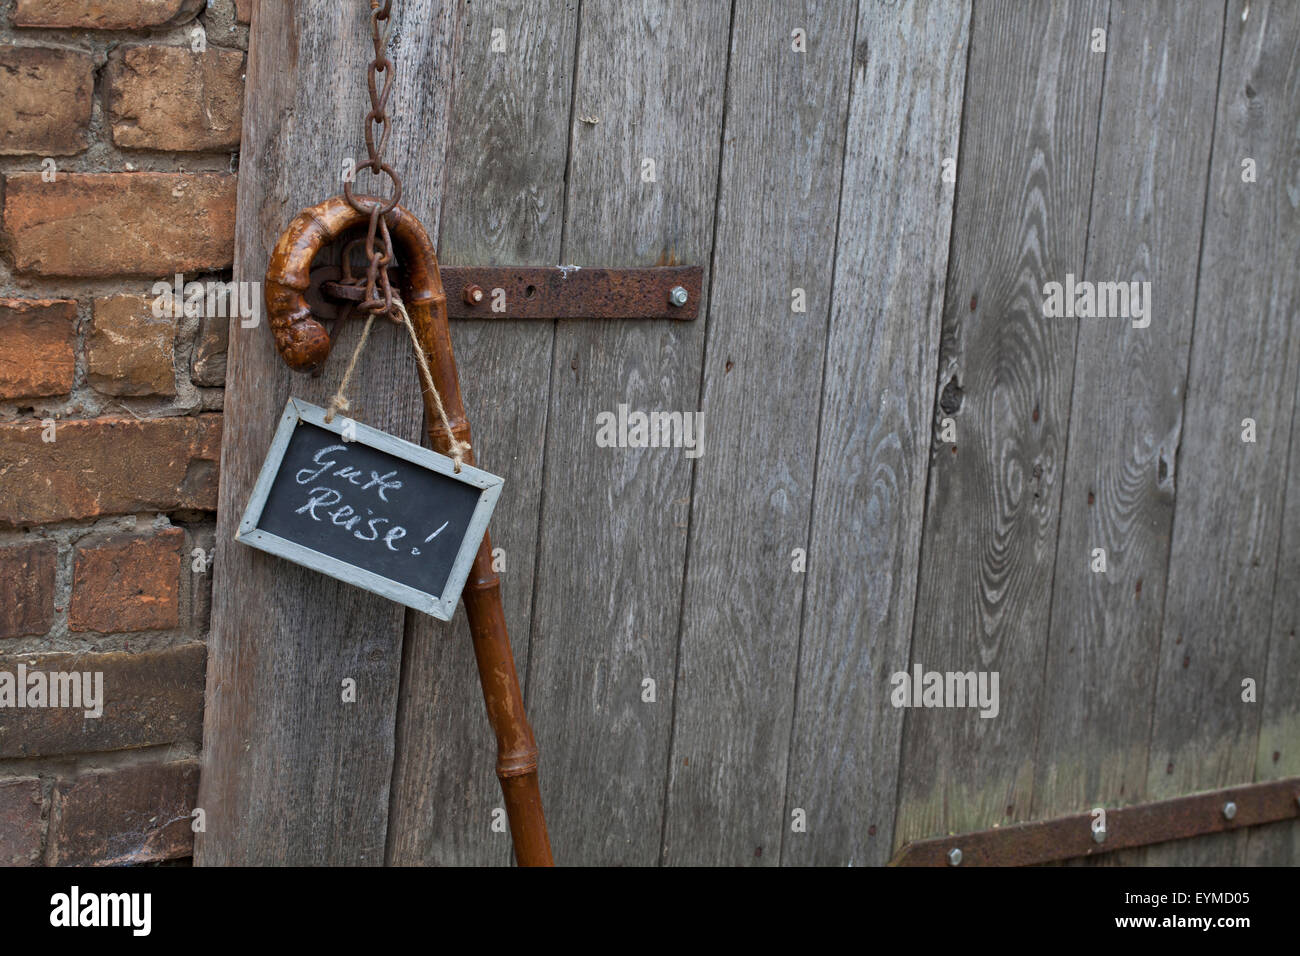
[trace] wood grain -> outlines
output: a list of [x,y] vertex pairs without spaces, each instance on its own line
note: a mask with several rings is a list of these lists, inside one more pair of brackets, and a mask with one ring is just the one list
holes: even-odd
[[[198,805],[206,812],[206,831],[196,835],[196,862],[207,865],[290,864],[383,864],[403,619],[401,606],[231,541],[232,536],[288,396],[323,405],[337,386],[343,360],[336,354],[318,379],[295,375],[280,362],[265,323],[247,330],[231,322],[208,672],[203,765]],[[237,216],[235,280],[261,282],[274,239],[298,210],[339,191],[344,158],[363,157],[362,126],[369,25],[364,8],[319,0],[291,3],[261,2],[252,30]],[[445,122],[456,11],[426,0],[395,5],[395,58],[403,67],[389,108],[397,118],[388,154],[405,173],[404,203],[436,229]],[[422,411],[416,368],[400,330],[390,327],[371,337],[350,391],[354,418],[397,436],[418,441]],[[337,352],[348,355],[360,327],[343,332]],[[357,702],[342,703],[342,681],[356,680]],[[420,142],[432,162],[409,163]]]
[[[943,181],[943,159],[958,157],[970,10],[966,3],[909,2],[896,5],[862,4],[858,17],[843,185],[811,526],[808,539],[809,565],[784,816],[782,863],[829,865],[883,864],[890,857],[902,714],[888,705],[889,674],[905,667],[911,634],[930,430],[945,273],[955,184]],[[807,832],[790,832],[795,809],[807,813]]]
[[[544,757],[541,781],[557,862],[647,864],[658,862],[668,753],[692,462],[677,448],[597,448],[596,414],[627,403],[632,409],[693,412],[698,406],[705,323],[574,321],[559,323],[552,373],[543,498],[543,514],[528,681],[530,713]],[[708,263],[713,224],[730,9],[726,2],[638,2],[583,5],[581,11],[562,260],[578,265],[643,266],[661,262]],[[641,702],[645,678],[657,681],[656,703]],[[655,160],[656,182],[641,180],[644,157]]]
[[[1278,553],[1266,679],[1260,683],[1261,720],[1255,770],[1256,782],[1300,775],[1300,696],[1295,692],[1300,683],[1300,594],[1297,584],[1300,580],[1300,384],[1292,419],[1286,493]],[[1300,822],[1292,821],[1249,833],[1246,862],[1251,865],[1290,866],[1300,865]]]
[[[456,56],[449,153],[439,252],[443,265],[556,265],[559,261],[577,1],[493,0],[463,5],[462,40]],[[462,613],[446,626],[414,612],[407,615],[390,826],[389,862],[396,865],[505,865],[511,861],[509,834],[490,828],[493,810],[504,805],[495,774],[492,735],[485,716],[468,630]],[[454,322],[451,329],[462,389],[480,465],[506,479],[492,523],[493,544],[501,552],[499,569],[508,628],[521,681],[525,679],[554,323],[496,320]],[[505,51],[492,50],[492,31],[504,30]],[[543,778],[548,754],[544,739],[540,745]]]
[[973,708],[912,708],[906,714],[895,843],[1029,818],[1034,739],[1043,699],[1041,691],[1063,464],[1074,363],[1075,322],[1043,317],[1043,284],[1082,274],[1104,55],[1089,51],[1090,31],[1106,24],[1106,2],[1033,4],[993,2],[974,6],[956,200],[939,359],[937,417],[955,420],[956,443],[933,442],[911,659],[881,661],[881,673],[910,670],[999,673],[999,713],[986,720]]
[[[1139,329],[1124,317],[1080,319],[1046,662],[1034,779],[1033,818],[1042,819],[1143,801],[1146,788],[1147,753],[1176,487],[1181,483],[1175,469],[1180,439],[1201,232],[1217,82],[1222,35],[1223,8],[1205,3],[1176,6],[1113,4],[1111,10],[1084,280],[1151,283],[1150,325]],[[1092,549],[1106,549],[1107,573],[1091,571]]]
[[[778,864],[804,574],[792,571],[792,549],[806,549],[817,435],[808,418],[818,402],[826,340],[854,26],[852,5],[815,0],[778,6],[739,4],[732,27],[728,95],[701,407],[710,444],[696,464],[663,853],[664,863],[703,865]],[[791,29],[796,26],[806,31],[806,52],[792,50]],[[806,296],[806,312],[792,312],[792,289]]]
[[[1279,550],[1300,353],[1300,272],[1300,190],[1295,181],[1297,154],[1295,105],[1300,99],[1300,9],[1291,3],[1229,2],[1182,443],[1178,459],[1178,492],[1152,732],[1147,792],[1156,798],[1253,780],[1257,772],[1262,704],[1242,702],[1242,680],[1294,697],[1294,685],[1280,692],[1267,670],[1275,588],[1293,594],[1296,581],[1279,579]],[[1149,850],[1151,863],[1213,865],[1245,862],[1247,833],[1219,840],[1176,844]],[[1242,182],[1242,159],[1255,159],[1258,181]],[[1257,443],[1242,442],[1242,420],[1255,419]],[[1289,708],[1275,704],[1270,718],[1284,722]]]

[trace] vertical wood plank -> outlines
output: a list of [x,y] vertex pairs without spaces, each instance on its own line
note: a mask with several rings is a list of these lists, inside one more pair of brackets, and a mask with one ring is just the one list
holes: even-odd
[[[1140,802],[1146,790],[1147,753],[1174,507],[1176,455],[1180,439],[1224,13],[1219,5],[1111,5],[1106,68],[1084,280],[1099,282],[1150,282],[1149,325],[1139,329],[1124,317],[1078,319],[1078,342],[1053,590],[1051,628],[1043,688],[1046,701],[1038,736],[1032,818],[1041,819]],[[1108,572],[1091,571],[1093,548],[1106,550]]]
[[[462,42],[456,58],[446,190],[439,247],[440,262],[449,265],[555,265],[559,261],[577,7],[577,0],[463,2]],[[468,628],[462,612],[446,625],[424,615],[407,612],[388,860],[394,864],[507,864],[511,858],[509,833],[490,830],[493,809],[503,805],[495,773],[495,750],[482,699]],[[506,486],[491,523],[508,629],[521,679],[525,679],[554,323],[491,319],[452,323],[452,337],[479,466],[503,476]],[[493,31],[500,29],[505,50],[493,51]],[[543,777],[550,754],[543,745],[540,759]]]
[[[1257,782],[1300,776],[1300,696],[1295,689],[1300,686],[1300,591],[1297,587],[1300,577],[1300,388],[1299,384],[1292,419],[1286,494],[1279,548],[1266,679],[1260,682],[1259,705],[1262,711],[1255,774]],[[1288,821],[1274,826],[1252,830],[1248,838],[1247,861],[1250,865],[1293,866],[1300,864],[1300,822]],[[1299,331],[1293,325],[1292,336]]]
[[[1178,460],[1178,493],[1152,732],[1147,791],[1156,798],[1254,780],[1257,770],[1261,704],[1242,702],[1242,679],[1253,678],[1262,689],[1268,661],[1274,590],[1294,591],[1295,582],[1278,579],[1278,560],[1300,347],[1296,318],[1300,306],[1300,191],[1295,182],[1297,139],[1295,105],[1300,99],[1300,7],[1289,3],[1231,0],[1228,6],[1215,136],[1182,445]],[[1151,849],[1150,863],[1208,865],[1245,862],[1246,832],[1213,841],[1190,841]],[[1256,443],[1242,442],[1243,419],[1256,421]],[[1257,182],[1242,182],[1244,158],[1255,160]],[[1271,720],[1285,721],[1289,706],[1270,711]],[[1294,697],[1293,686],[1281,692],[1269,673],[1269,688]]]
[[[559,323],[553,366],[543,496],[543,515],[528,682],[530,712],[544,758],[541,780],[557,862],[652,864],[659,855],[692,461],[675,448],[598,448],[596,414],[627,404],[632,410],[693,411],[697,410],[705,323],[571,321]],[[726,2],[643,1],[581,6],[563,259],[579,265],[642,266],[670,260],[707,264],[711,245],[730,11]],[[641,702],[646,677],[657,683],[657,703]],[[641,180],[646,158],[654,160],[655,182]],[[705,422],[705,455],[711,437]]]
[[1082,274],[1104,55],[1090,51],[1090,31],[1106,26],[1107,2],[1083,3],[979,3],[974,8],[952,245],[945,296],[936,417],[955,420],[956,443],[933,443],[911,660],[881,662],[884,681],[890,671],[999,672],[999,713],[986,720],[976,708],[912,708],[905,718],[896,842],[1025,819],[1030,811],[1034,742],[1038,720],[1075,345],[1075,322],[1043,318],[1043,284]]
[[[888,703],[888,674],[905,666],[911,635],[935,372],[955,186],[942,180],[943,159],[958,157],[970,5],[914,0],[896,5],[860,3],[852,68],[853,77],[812,516],[806,600],[798,665],[798,690],[791,739],[781,861],[802,864],[881,864],[890,857],[902,717]],[[789,832],[795,809],[806,813],[807,832]]]
[[[361,329],[344,332],[321,378],[294,375],[281,363],[265,323],[248,330],[231,321],[207,686],[203,766],[198,804],[206,813],[206,831],[196,835],[196,861],[202,864],[383,864],[404,609],[373,595],[231,541],[286,399],[291,395],[325,404]],[[373,52],[364,8],[321,0],[281,3],[261,2],[250,44],[236,239],[234,279],[261,283],[274,239],[299,210],[340,191],[343,158],[363,157],[364,67]],[[395,61],[402,65],[389,110],[396,120],[387,156],[404,173],[404,203],[436,229],[443,162],[413,162],[443,144],[456,11],[431,0],[394,4]],[[409,440],[420,436],[421,406],[416,367],[400,329],[390,328],[372,336],[350,390],[355,418]],[[341,684],[348,677],[357,683],[357,702],[342,703]]]
[[[670,865],[778,864],[787,756],[804,575],[792,571],[792,549],[806,548],[816,446],[815,414],[822,380],[856,5],[824,0],[805,0],[790,5],[739,4],[732,27],[723,151],[701,407],[710,445],[696,465],[678,671],[663,860]],[[795,51],[791,33],[805,30],[805,51]],[[791,311],[796,287],[805,300],[798,313]]]

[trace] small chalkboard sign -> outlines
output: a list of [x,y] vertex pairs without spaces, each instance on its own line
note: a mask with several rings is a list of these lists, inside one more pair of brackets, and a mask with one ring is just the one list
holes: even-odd
[[503,484],[501,478],[464,464],[458,475],[450,458],[343,417],[327,424],[325,409],[290,398],[234,539],[445,620],[451,618]]

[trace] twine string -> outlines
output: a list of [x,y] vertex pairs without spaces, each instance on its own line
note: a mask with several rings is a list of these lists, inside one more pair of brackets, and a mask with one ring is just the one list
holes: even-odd
[[425,352],[419,341],[415,328],[400,297],[394,295],[394,306],[401,315],[412,342],[425,387],[434,399],[441,423],[447,435],[449,444],[449,453],[454,463],[454,472],[459,473],[462,467],[464,455],[472,449],[470,443],[456,439],[441,397],[434,383]]
[[[440,422],[448,437],[449,448],[448,452],[454,463],[454,472],[460,473],[465,455],[471,450],[471,443],[455,438],[442,398],[436,387],[429,367],[428,360],[406,308],[400,297],[394,294],[393,305],[400,315],[411,340],[421,374],[424,390],[432,395]],[[338,411],[349,411],[350,404],[345,394],[361,354],[367,342],[376,313],[371,313],[368,317],[361,337],[353,353],[336,393],[330,402],[325,418],[326,422],[332,422]]]
[[338,411],[347,412],[350,408],[350,403],[345,394],[347,388],[354,373],[361,354],[366,344],[373,325],[376,313],[372,312],[367,317],[360,340],[354,350],[335,395],[330,400],[325,417],[327,423],[331,424]]

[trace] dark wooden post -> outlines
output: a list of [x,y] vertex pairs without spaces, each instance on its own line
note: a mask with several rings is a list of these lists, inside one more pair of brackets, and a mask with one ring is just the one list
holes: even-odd
[[[313,379],[291,372],[276,355],[266,323],[248,329],[231,321],[208,669],[202,773],[198,803],[205,813],[205,830],[195,835],[198,864],[382,864],[385,858],[404,621],[404,608],[230,541],[289,393],[323,406],[338,383],[328,375]],[[339,189],[342,159],[364,154],[358,117],[365,113],[364,65],[373,53],[363,10],[341,17],[335,0],[260,3],[252,24],[238,202],[235,280],[261,282],[273,243],[292,215]],[[433,231],[441,204],[443,157],[431,147],[445,142],[451,83],[451,55],[463,6],[426,0],[407,0],[392,7],[404,42],[402,73],[413,80],[394,88],[392,113],[420,119],[395,124],[388,154],[421,156],[404,174],[404,198]],[[349,397],[366,423],[408,440],[418,441],[424,417],[409,340],[403,335],[376,335],[364,353]],[[356,680],[357,702],[341,703],[341,681]],[[353,345],[358,327],[343,332],[342,349]]]

